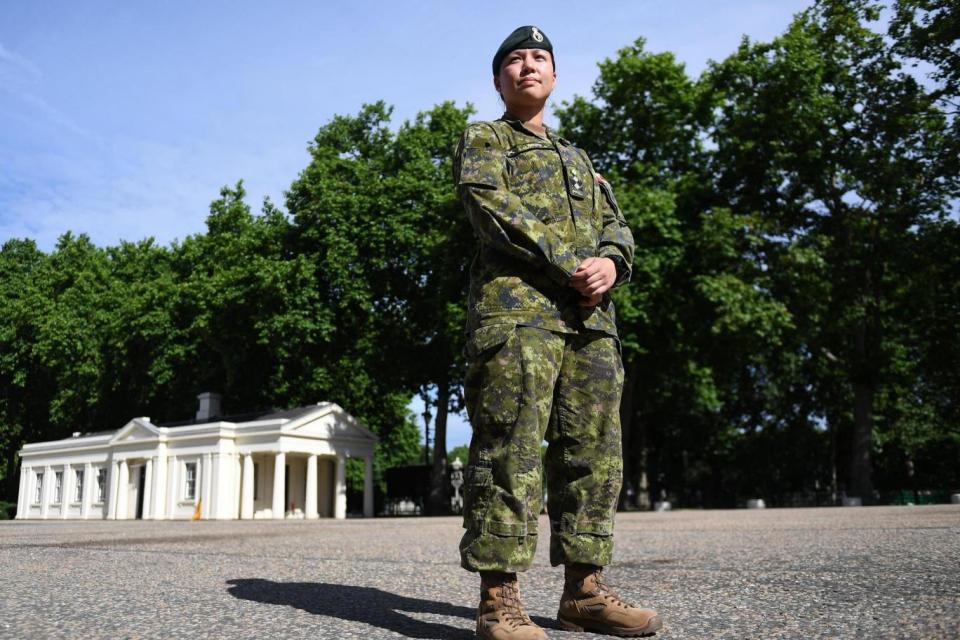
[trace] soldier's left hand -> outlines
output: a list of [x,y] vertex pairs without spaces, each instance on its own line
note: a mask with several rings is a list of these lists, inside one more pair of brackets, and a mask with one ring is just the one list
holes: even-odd
[[588,297],[583,296],[582,295],[578,302],[579,306],[590,308],[595,307],[601,303],[603,297],[602,293],[597,295]]
[[616,280],[616,265],[610,258],[592,257],[583,261],[571,277],[569,285],[585,297],[592,298],[602,295],[611,289]]

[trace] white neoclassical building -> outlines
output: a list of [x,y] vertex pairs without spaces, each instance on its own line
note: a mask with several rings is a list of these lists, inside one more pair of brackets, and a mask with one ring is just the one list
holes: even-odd
[[135,418],[117,431],[78,434],[63,440],[26,444],[20,452],[21,468],[17,519],[246,519],[346,517],[346,458],[362,458],[365,462],[363,515],[373,516],[373,455],[377,437],[336,404],[326,403],[286,410],[219,418],[219,395],[207,393],[199,395],[200,409],[194,422],[155,426],[148,417]]

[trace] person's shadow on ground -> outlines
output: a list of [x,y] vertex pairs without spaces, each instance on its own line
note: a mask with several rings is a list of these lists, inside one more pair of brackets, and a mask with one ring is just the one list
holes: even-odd
[[[310,613],[370,624],[411,638],[434,639],[465,639],[474,637],[473,626],[476,611],[472,608],[457,606],[444,602],[411,598],[368,587],[310,582],[277,582],[255,578],[227,580],[228,592],[237,598],[269,604],[291,606]],[[468,621],[461,627],[418,620],[402,612],[433,614],[462,618]]]

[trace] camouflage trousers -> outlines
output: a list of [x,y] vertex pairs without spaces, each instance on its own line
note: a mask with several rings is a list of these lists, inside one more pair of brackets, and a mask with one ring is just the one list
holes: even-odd
[[[536,549],[543,488],[541,468],[545,466],[550,526],[550,564],[586,563],[604,566],[611,563],[613,544],[613,519],[622,480],[621,434],[619,412],[623,380],[623,370],[616,338],[603,333],[563,334],[528,326],[494,325],[476,330],[467,344],[469,363],[465,384],[466,404],[473,430],[465,481],[464,532],[460,545],[462,567],[472,571],[524,571],[530,566]],[[541,464],[541,442],[549,442]]]

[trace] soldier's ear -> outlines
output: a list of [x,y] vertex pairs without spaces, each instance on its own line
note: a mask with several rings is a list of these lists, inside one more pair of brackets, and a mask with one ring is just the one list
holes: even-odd
[[495,89],[498,93],[501,93],[501,85],[500,80],[498,76],[493,76],[493,82]]

